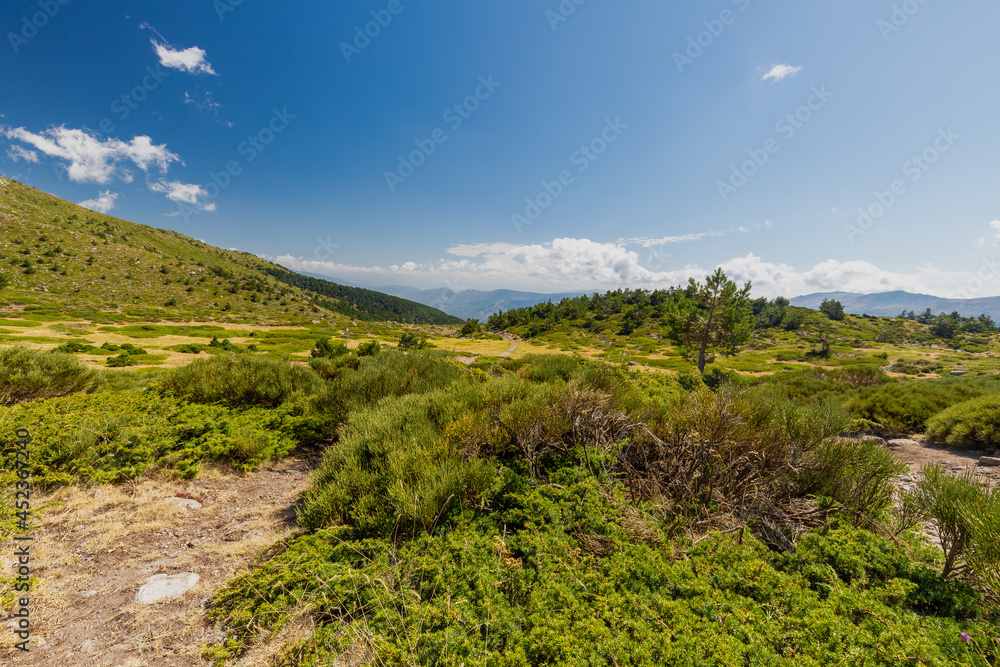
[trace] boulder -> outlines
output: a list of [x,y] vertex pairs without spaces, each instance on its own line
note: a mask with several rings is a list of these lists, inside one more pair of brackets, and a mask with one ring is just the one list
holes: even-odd
[[920,446],[920,443],[911,439],[892,439],[887,442],[888,447]]
[[196,510],[201,509],[202,503],[193,499],[177,497],[170,497],[165,499],[165,501],[190,510]]
[[979,460],[979,465],[986,467],[995,467],[1000,466],[1000,457],[981,457]]
[[164,599],[182,596],[197,584],[200,579],[199,575],[192,573],[182,573],[174,575],[167,575],[161,574],[152,576],[146,579],[146,583],[140,587],[135,599],[136,603],[143,605],[149,605]]

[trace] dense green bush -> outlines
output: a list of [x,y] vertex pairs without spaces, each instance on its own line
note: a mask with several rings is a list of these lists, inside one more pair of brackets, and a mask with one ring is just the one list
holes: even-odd
[[938,413],[927,421],[927,434],[939,441],[957,447],[985,450],[1000,449],[1000,394],[990,394],[956,404]]
[[305,400],[291,401],[273,409],[260,407],[238,410],[212,405],[190,404],[152,391],[127,391],[75,395],[0,409],[0,423],[13,423],[29,428],[33,437],[31,448],[32,482],[39,487],[51,487],[71,483],[115,483],[139,477],[151,469],[164,469],[167,473],[187,477],[195,477],[203,460],[227,464],[240,471],[252,470],[265,460],[283,457],[298,444],[315,442],[322,437],[323,421],[311,413]]
[[996,624],[978,619],[978,598],[965,587],[940,580],[922,552],[848,526],[835,526],[802,537],[795,554],[773,554],[751,535],[709,538],[693,548],[686,541],[668,543],[655,522],[608,493],[592,478],[571,467],[553,473],[548,485],[532,485],[525,470],[504,467],[482,499],[483,510],[455,514],[449,527],[417,534],[411,539],[363,538],[349,527],[330,528],[297,538],[254,570],[235,579],[211,599],[210,618],[225,625],[227,641],[207,651],[216,664],[236,658],[300,615],[317,624],[308,636],[287,646],[286,663],[317,666],[352,660],[374,664],[609,665],[903,665],[916,655],[923,664],[995,665],[1000,644]]
[[464,458],[458,448],[441,437],[444,423],[462,413],[461,400],[443,390],[389,400],[372,409],[352,414],[346,431],[339,442],[328,449],[299,513],[300,524],[314,529],[333,524],[350,524],[363,534],[383,534],[394,527],[406,530],[416,521],[425,531],[431,529],[452,502],[455,509],[475,498],[490,482],[494,471],[485,461]]
[[316,393],[321,387],[321,378],[310,369],[291,365],[287,362],[243,354],[224,354],[207,359],[198,359],[187,365],[176,369],[163,378],[161,385],[162,389],[180,397],[203,403],[217,403],[230,406],[244,406],[257,405],[274,406],[298,396]]
[[93,391],[97,388],[99,381],[95,372],[82,364],[71,355],[58,352],[43,352],[18,346],[0,349],[0,405],[10,405],[18,402],[62,396],[81,391]]

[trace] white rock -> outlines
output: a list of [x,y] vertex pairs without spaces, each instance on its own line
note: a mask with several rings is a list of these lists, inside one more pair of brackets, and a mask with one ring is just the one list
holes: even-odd
[[201,509],[202,503],[191,499],[176,497],[170,497],[165,499],[166,502],[173,503],[181,507],[191,510],[196,510]]
[[199,575],[192,573],[183,573],[175,575],[168,575],[160,574],[149,577],[146,582],[139,590],[136,596],[136,603],[143,605],[148,605],[167,598],[182,596],[197,584],[200,579]]
[[918,442],[911,439],[890,439],[887,444],[891,447],[914,446],[921,446]]

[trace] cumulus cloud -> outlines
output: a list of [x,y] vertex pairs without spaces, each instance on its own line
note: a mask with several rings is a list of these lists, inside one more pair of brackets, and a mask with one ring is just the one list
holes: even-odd
[[23,148],[22,146],[14,145],[8,150],[8,157],[13,161],[23,160],[27,162],[38,163],[39,159],[37,152]]
[[996,232],[996,241],[1000,243],[1000,220],[995,220],[990,223],[989,227]]
[[[148,136],[137,136],[127,143],[116,138],[100,139],[83,130],[58,126],[36,134],[22,128],[2,128],[2,132],[6,137],[29,145],[46,155],[68,162],[67,172],[71,181],[107,184],[114,176],[127,183],[133,180],[132,174],[122,165],[130,162],[146,172],[154,165],[165,174],[171,163],[180,161],[179,157],[167,150],[166,145],[154,145]],[[13,150],[20,148],[25,153],[37,155],[34,151],[15,146]]]
[[208,61],[206,51],[195,46],[184,49],[175,49],[154,39],[151,42],[162,66],[193,74],[202,73],[212,75],[217,75]]
[[801,66],[797,67],[784,64],[775,64],[770,71],[763,76],[762,80],[766,80],[770,79],[776,82],[781,80],[789,76],[795,75],[803,69]]
[[[546,243],[527,245],[501,243],[454,246],[447,251],[452,257],[425,263],[409,262],[384,266],[360,266],[286,255],[268,258],[295,270],[351,279],[372,284],[389,284],[394,279],[404,279],[406,283],[428,287],[455,284],[482,289],[509,288],[548,292],[615,289],[621,287],[660,288],[687,283],[688,278],[705,279],[716,267],[693,264],[673,266],[659,253],[641,254],[619,243],[600,243],[586,239],[560,238]],[[767,262],[752,253],[719,263],[728,276],[740,283],[753,282],[753,293],[763,296],[795,296],[808,293],[830,291],[880,292],[901,289],[934,293],[954,289],[962,274],[941,272],[929,266],[905,274],[886,271],[868,262],[828,260],[805,270],[787,264]]]
[[208,194],[203,186],[196,184],[188,184],[177,181],[168,181],[163,180],[150,183],[148,187],[151,191],[164,194],[169,200],[179,203],[194,206],[204,211],[216,211],[215,203],[207,203]]
[[114,208],[116,199],[120,195],[109,190],[99,194],[98,198],[82,201],[79,205],[99,213],[105,214]]

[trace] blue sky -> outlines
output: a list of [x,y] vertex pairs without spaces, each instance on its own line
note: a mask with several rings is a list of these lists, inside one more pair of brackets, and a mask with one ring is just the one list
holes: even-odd
[[982,0],[948,4],[940,0],[804,2],[716,0],[677,7],[659,1],[549,0],[473,3],[456,0],[382,0],[350,3],[213,0],[158,3],[6,0],[0,9],[0,173],[127,220],[176,230],[212,244],[252,252],[298,269],[366,285],[557,291],[668,286],[722,267],[763,295],[902,289],[965,297],[1000,295],[1000,267],[993,262],[1000,233],[997,23],[1000,5]]

